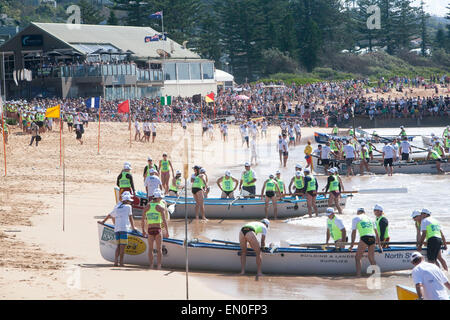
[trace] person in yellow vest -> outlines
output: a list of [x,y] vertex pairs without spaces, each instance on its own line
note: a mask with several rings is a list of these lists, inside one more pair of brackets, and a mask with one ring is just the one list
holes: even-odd
[[250,162],[246,162],[244,166],[245,166],[245,171],[242,172],[241,178],[239,186],[239,189],[247,192],[250,194],[250,198],[255,198],[256,190],[256,173],[251,168]]
[[376,224],[377,232],[378,234],[383,248],[388,248],[389,246],[388,244],[390,240],[389,233],[389,224],[388,220],[385,216],[383,210],[383,209],[379,204],[375,205],[373,210],[376,217]]
[[439,266],[437,259],[442,263],[442,267],[447,271],[448,271],[447,265],[441,254],[441,246],[445,250],[447,250],[447,246],[445,237],[442,230],[441,224],[435,218],[431,217],[431,212],[427,209],[421,209],[420,224],[421,237],[417,244],[417,251],[421,252],[425,239],[427,243],[427,258],[428,262],[433,263]]
[[331,150],[335,156],[336,159],[339,159],[340,157],[340,155],[339,146],[337,142],[339,140],[336,138],[331,138],[329,141],[329,146]]
[[[428,150],[427,160],[430,161],[435,161],[436,163],[437,172],[440,174],[446,173],[441,168],[441,166],[442,158],[436,150],[437,148],[434,149],[430,147]],[[441,148],[440,145],[439,148]]]
[[277,169],[275,180],[276,180],[281,193],[280,198],[280,199],[284,197],[286,193],[285,186],[284,182],[281,177],[281,172],[278,170]]
[[400,131],[399,136],[403,137],[407,137],[407,134],[404,128],[404,126],[400,126],[401,132]]
[[115,253],[115,259],[114,266],[124,267],[124,256],[125,248],[128,244],[128,235],[129,225],[131,225],[132,230],[136,230],[132,213],[132,206],[133,198],[131,194],[127,191],[122,194],[122,201],[117,204],[114,208],[112,212],[107,215],[104,220],[99,223],[104,224],[107,220],[111,218],[113,220],[114,226],[115,239],[117,243],[117,247]]
[[71,132],[72,132],[73,122],[74,124],[74,118],[72,114],[70,113],[68,113],[66,119],[67,119],[68,131]]
[[444,138],[444,149],[446,153],[449,153],[450,151],[450,135],[446,135],[448,136]]
[[277,217],[277,202],[278,198],[281,194],[281,190],[280,190],[277,182],[274,175],[270,173],[269,179],[266,180],[263,185],[261,192],[261,199],[265,199],[265,217],[267,220],[268,216],[268,211],[269,201],[273,201],[272,202],[274,213],[274,218],[276,221]]
[[134,195],[135,194],[135,190],[133,180],[133,178],[131,174],[131,164],[125,161],[123,169],[119,175],[118,175],[116,183],[117,185],[120,189],[119,193],[119,197],[121,200],[121,196],[123,192],[128,191],[132,194]]
[[152,201],[147,204],[143,211],[145,213],[142,219],[142,227],[144,238],[148,233],[148,246],[149,244],[148,252],[150,269],[154,267],[153,261],[154,243],[156,243],[157,261],[157,270],[161,269],[162,261],[162,230],[164,230],[164,237],[169,238],[168,225],[166,218],[167,212],[166,206],[163,203],[163,195],[161,190],[154,190]]
[[[304,177],[303,177],[301,172],[301,168],[298,168],[296,172],[294,178],[293,176],[291,180],[288,188],[288,192],[293,196],[303,196],[304,194]],[[293,186],[295,189],[294,191],[292,188]]]
[[216,182],[219,188],[222,192],[221,197],[223,199],[234,199],[234,192],[237,188],[239,185],[239,181],[235,178],[234,178],[229,170],[227,170],[224,176],[220,177]]
[[332,135],[336,135],[336,137],[339,133],[339,129],[336,124],[335,124],[333,128],[331,133]]
[[[240,255],[241,265],[241,275],[245,275],[246,260],[247,252],[247,242],[251,247],[255,252],[256,256],[257,272],[257,278],[263,275],[262,272],[262,256],[261,252],[265,249],[265,241],[270,223],[268,219],[264,219],[259,222],[256,221],[245,224],[240,230],[239,235],[239,239],[241,251]],[[258,243],[257,236],[259,234],[261,234],[261,245]]]
[[316,200],[318,187],[318,183],[316,178],[310,174],[310,170],[306,167],[304,170],[305,179],[304,177],[304,184],[303,191],[302,193],[306,194],[307,204],[309,217],[311,218],[312,216],[312,209],[314,208],[315,213],[317,218],[318,216],[318,209],[316,204]]
[[359,233],[360,239],[355,257],[356,269],[356,276],[361,278],[361,268],[362,270],[361,261],[363,256],[366,249],[368,250],[368,258],[371,265],[376,265],[375,256],[374,258],[375,249],[375,245],[378,244],[380,252],[382,252],[382,249],[377,231],[372,220],[365,214],[365,210],[362,208],[357,209],[357,216],[353,218],[352,223],[352,227],[351,244],[349,250],[351,252],[354,246],[357,232]]
[[339,243],[344,243],[348,241],[348,238],[346,234],[346,230],[344,225],[342,219],[336,216],[334,208],[330,207],[326,209],[326,214],[328,218],[327,221],[326,244],[329,244],[330,236],[334,240],[336,248],[340,248],[340,249],[346,246]]
[[343,211],[339,203],[340,197],[341,192],[344,191],[344,187],[342,181],[339,176],[338,173],[338,169],[336,168],[332,168],[328,169],[329,176],[327,180],[327,184],[323,190],[327,193],[327,192],[331,193],[329,195],[328,205],[331,207],[334,205],[337,209],[339,213],[339,214],[343,214]]
[[171,183],[169,187],[169,196],[173,196],[176,197],[178,196],[178,192],[180,192],[184,187],[181,182],[182,182],[181,175],[181,171],[177,170],[175,173],[175,175],[172,179]]
[[359,153],[360,155],[360,175],[364,175],[364,170],[366,170],[369,174],[370,172],[369,166],[368,164],[370,160],[369,150],[364,142],[361,142],[361,148]]
[[145,166],[143,174],[144,181],[150,174],[150,169],[152,168],[158,171],[158,169],[157,165],[153,163],[153,161],[151,157],[148,157],[148,164]]
[[196,218],[198,221],[199,213],[201,213],[203,221],[207,221],[205,214],[204,199],[204,190],[207,185],[204,175],[200,173],[201,167],[197,165],[193,167],[195,173],[191,177],[192,189],[192,193],[196,204],[195,207]]
[[168,194],[169,188],[170,174],[170,170],[172,174],[172,178],[174,176],[174,172],[172,164],[170,160],[168,160],[168,157],[166,153],[163,153],[163,158],[159,163],[159,172],[165,194]]

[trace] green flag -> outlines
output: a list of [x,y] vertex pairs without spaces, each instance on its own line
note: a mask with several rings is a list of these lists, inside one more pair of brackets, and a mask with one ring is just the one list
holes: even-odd
[[169,96],[166,96],[164,97],[165,96],[161,97],[161,105],[164,106],[171,105],[171,100],[172,100],[171,98],[173,97]]

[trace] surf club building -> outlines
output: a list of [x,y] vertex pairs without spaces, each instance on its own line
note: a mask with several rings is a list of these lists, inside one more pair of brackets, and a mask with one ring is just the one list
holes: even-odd
[[203,59],[197,54],[148,27],[61,24],[57,23],[31,23],[30,25],[0,46],[0,67],[1,95],[8,100],[23,98],[48,97],[71,98],[101,96],[106,100],[120,100],[162,96],[166,95],[187,97],[199,94],[205,95],[217,91],[214,61]]

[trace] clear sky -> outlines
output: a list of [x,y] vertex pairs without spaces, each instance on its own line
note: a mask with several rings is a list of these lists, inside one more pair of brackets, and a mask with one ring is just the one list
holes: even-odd
[[[448,11],[445,7],[450,6],[450,0],[424,0],[425,4],[425,11],[433,15],[444,17],[445,17]],[[416,0],[415,2],[416,4],[420,4],[420,0]]]

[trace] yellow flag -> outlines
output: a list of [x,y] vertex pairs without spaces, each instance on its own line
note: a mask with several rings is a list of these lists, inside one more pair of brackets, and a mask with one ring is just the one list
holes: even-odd
[[57,106],[50,108],[47,109],[45,115],[48,118],[60,118],[60,105],[57,105]]

